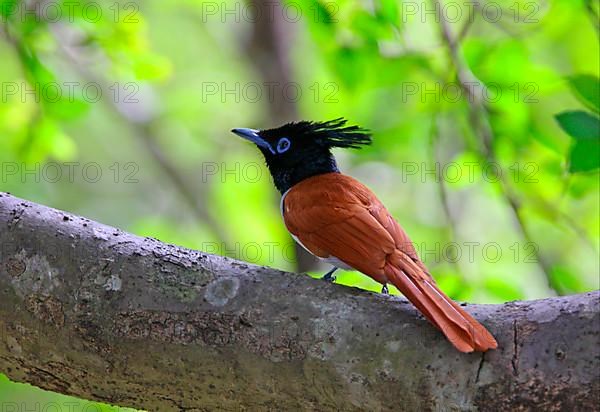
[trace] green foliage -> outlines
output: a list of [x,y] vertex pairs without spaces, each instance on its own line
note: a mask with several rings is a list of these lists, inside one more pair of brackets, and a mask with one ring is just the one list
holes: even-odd
[[[498,18],[463,4],[458,15],[444,8],[451,40],[443,37],[439,18],[429,12],[432,3],[379,0],[373,2],[312,0],[302,3],[288,1],[283,40],[290,35],[291,77],[299,98],[283,97],[305,119],[324,120],[343,116],[374,131],[374,145],[361,151],[337,153],[341,169],[370,185],[410,235],[441,288],[455,299],[483,302],[499,302],[598,289],[599,281],[598,253],[600,232],[599,169],[600,67],[596,2],[568,0],[502,2]],[[0,0],[0,49],[2,82],[0,111],[0,190],[85,216],[144,236],[287,270],[297,269],[292,245],[279,216],[279,201],[257,151],[228,132],[232,127],[271,127],[270,98],[261,73],[277,62],[248,46],[253,24],[268,25],[270,17],[252,20],[248,4],[231,0],[224,3],[195,0],[104,3],[55,1],[64,13],[56,20],[49,13],[22,13],[25,1]],[[1,381],[0,398],[18,402],[68,399]],[[379,284],[356,272],[340,272],[338,283],[380,292]],[[57,164],[63,169],[60,179],[51,178]],[[310,273],[317,278],[327,269],[321,266]],[[287,84],[270,90],[280,96]],[[76,82],[72,96],[65,85]],[[459,85],[459,76],[474,84]],[[301,19],[290,18],[299,7]],[[262,94],[253,99],[257,85]]]
[[596,116],[583,111],[573,111],[571,112],[564,112],[556,116],[556,118],[562,129],[574,139],[574,143],[570,153],[570,164],[569,171],[574,172],[586,172],[600,168],[600,119]]
[[25,410],[29,411],[38,410],[42,411],[47,410],[79,412],[131,412],[135,411],[134,409],[112,406],[105,404],[75,399],[67,396],[56,394],[36,388],[30,385],[13,383],[8,380],[4,375],[0,374],[0,399],[2,402],[2,408],[7,411],[12,410],[18,411]]
[[569,78],[569,82],[571,87],[581,103],[585,105],[591,110],[595,111],[596,113],[600,113],[600,78],[590,75],[577,75]]
[[487,290],[495,296],[503,301],[509,301],[522,299],[524,297],[522,291],[517,288],[510,282],[501,277],[490,276],[485,279],[485,286]]
[[579,75],[569,78],[570,85],[579,101],[584,105],[597,113],[595,114],[582,111],[573,111],[563,112],[557,115],[556,118],[562,129],[570,136],[574,139],[569,158],[569,171],[574,173],[577,172],[587,172],[595,170],[600,167],[600,119],[597,114],[600,113],[600,78],[589,75]]

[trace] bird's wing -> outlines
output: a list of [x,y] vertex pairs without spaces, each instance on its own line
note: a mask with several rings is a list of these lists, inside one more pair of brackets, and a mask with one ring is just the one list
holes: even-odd
[[396,243],[392,235],[376,218],[370,211],[373,206],[383,207],[371,192],[363,185],[356,180],[338,173],[330,173],[309,178],[294,186],[286,195],[283,206],[283,217],[288,230],[310,251],[317,256],[325,258],[333,256],[350,266],[377,279],[382,276],[387,256],[396,250]]
[[328,257],[333,256],[352,267],[377,279],[382,276],[387,257],[394,253],[399,253],[416,262],[423,270],[425,276],[430,277],[420,260],[410,239],[376,196],[364,185],[351,177],[337,173],[330,173],[309,178],[295,186],[288,192],[284,200],[283,217],[288,230],[311,252],[320,257]]
[[329,173],[308,178],[294,186],[285,196],[283,204],[283,218],[288,229],[311,252],[320,257],[335,257],[350,266],[370,276],[381,283],[392,283],[436,326],[444,333],[457,349],[467,353],[474,350],[484,351],[497,346],[495,339],[487,330],[441,291],[419,258],[408,236],[371,191],[353,178],[337,173]]

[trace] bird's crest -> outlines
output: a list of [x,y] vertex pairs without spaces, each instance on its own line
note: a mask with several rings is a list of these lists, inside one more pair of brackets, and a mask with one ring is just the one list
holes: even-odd
[[262,130],[260,134],[265,137],[288,136],[299,137],[313,139],[317,143],[325,147],[358,148],[362,146],[371,144],[371,136],[369,131],[358,126],[346,126],[347,120],[343,118],[337,118],[337,119],[321,122],[306,121],[292,122],[275,129]]

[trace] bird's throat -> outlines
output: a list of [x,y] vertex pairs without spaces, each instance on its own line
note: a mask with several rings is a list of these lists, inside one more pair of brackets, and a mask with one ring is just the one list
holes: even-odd
[[279,192],[283,194],[293,186],[298,183],[310,177],[326,173],[339,172],[335,159],[332,154],[331,156],[320,158],[309,162],[305,162],[292,167],[283,167],[279,165],[266,163],[273,178],[274,183]]

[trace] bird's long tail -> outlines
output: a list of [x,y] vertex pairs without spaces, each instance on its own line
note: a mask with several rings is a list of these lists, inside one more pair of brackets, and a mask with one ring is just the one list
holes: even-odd
[[497,342],[488,330],[448,297],[439,289],[430,275],[426,273],[423,265],[411,259],[399,252],[392,255],[384,269],[388,280],[395,286],[426,316],[428,320],[441,330],[451,343],[461,352],[484,351],[497,348]]

